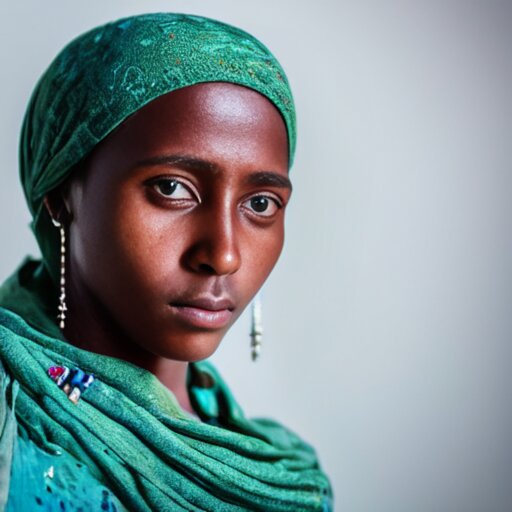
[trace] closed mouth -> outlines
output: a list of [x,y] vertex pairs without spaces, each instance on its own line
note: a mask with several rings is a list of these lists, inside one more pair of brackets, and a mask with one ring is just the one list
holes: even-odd
[[233,311],[235,307],[232,301],[226,298],[201,297],[199,298],[182,300],[169,304],[173,307],[182,308],[193,308],[200,309],[213,312],[226,310]]
[[223,298],[202,297],[200,298],[190,299],[179,301],[169,304],[175,315],[183,322],[192,327],[201,329],[212,330],[223,328],[229,324],[232,318],[235,307],[231,300]]

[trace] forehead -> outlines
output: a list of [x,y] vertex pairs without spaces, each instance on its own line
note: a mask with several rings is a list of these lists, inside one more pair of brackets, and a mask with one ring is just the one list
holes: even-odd
[[257,167],[288,171],[288,138],[285,124],[277,108],[263,95],[245,87],[227,83],[216,82],[199,84],[174,91],[158,98],[141,109],[128,119],[98,146],[99,152],[117,160],[134,162],[143,159],[177,153],[190,155],[217,163],[234,163],[251,165]]

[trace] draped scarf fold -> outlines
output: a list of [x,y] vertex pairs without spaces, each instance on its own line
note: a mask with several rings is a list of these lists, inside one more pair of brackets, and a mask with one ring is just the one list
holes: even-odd
[[[29,262],[0,289],[0,320],[0,359],[12,384],[1,390],[0,403],[8,403],[8,396],[16,388],[17,396],[11,402],[17,422],[26,430],[33,441],[45,450],[56,454],[61,447],[86,465],[94,476],[105,483],[130,510],[295,511],[332,510],[329,480],[319,468],[313,449],[293,433],[271,420],[251,420],[246,418],[217,371],[207,362],[192,364],[189,374],[189,392],[202,421],[192,418],[180,408],[173,395],[149,372],[124,361],[82,350],[49,333],[57,334],[54,323],[40,307],[44,302],[37,290],[45,289],[36,282],[48,278],[37,263]],[[79,368],[95,374],[96,380],[75,406],[47,375],[47,369],[56,363]],[[40,322],[38,329],[32,326],[16,313],[28,314],[31,309]],[[11,423],[2,432],[0,447],[8,445],[13,429]],[[0,414],[0,420],[9,413],[4,409]],[[28,285],[20,284],[20,274]]]

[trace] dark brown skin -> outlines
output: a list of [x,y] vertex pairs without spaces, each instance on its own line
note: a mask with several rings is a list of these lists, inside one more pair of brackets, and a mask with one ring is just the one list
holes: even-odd
[[129,361],[152,372],[173,392],[184,409],[191,410],[186,387],[187,363],[207,358],[215,351],[224,335],[264,282],[280,255],[284,237],[284,213],[291,191],[288,179],[288,145],[285,125],[277,109],[259,93],[237,85],[222,83],[206,83],[178,90],[157,99],[133,115],[99,145],[85,162],[84,169],[56,194],[48,196],[47,207],[66,221],[69,240],[67,276],[68,311],[65,333],[68,340],[82,348]]

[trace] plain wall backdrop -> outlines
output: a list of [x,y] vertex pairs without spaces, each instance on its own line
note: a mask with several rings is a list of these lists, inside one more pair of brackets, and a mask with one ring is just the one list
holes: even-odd
[[27,253],[39,253],[28,227],[29,216],[17,178],[17,144],[22,115],[35,82],[56,54],[72,37],[98,24],[135,13],[154,11],[181,11],[215,17],[244,28],[264,41],[282,62],[295,92],[299,126],[297,159],[291,174],[295,189],[288,212],[286,248],[264,291],[265,334],[262,361],[252,365],[249,359],[249,317],[245,313],[213,357],[248,414],[276,417],[314,445],[335,488],[336,510],[351,512],[504,512],[512,510],[512,370],[512,238],[511,234],[512,150],[512,1],[378,1],[208,0],[117,0],[77,2],[66,0],[1,1],[0,186],[0,279],[8,276]]

